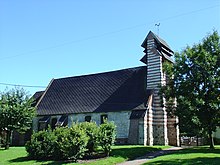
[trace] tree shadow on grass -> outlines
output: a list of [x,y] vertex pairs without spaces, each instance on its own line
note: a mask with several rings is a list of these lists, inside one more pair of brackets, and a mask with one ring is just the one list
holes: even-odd
[[[60,165],[65,164],[72,163],[74,162],[66,161],[58,161],[44,160],[35,160],[36,162],[45,164],[50,165]],[[8,162],[13,163],[19,163],[24,162],[33,161],[33,159],[30,159],[30,158],[26,156],[27,157],[21,157],[13,159],[12,159]]]
[[[74,162],[74,161],[70,159],[71,160],[59,160],[47,159],[43,160],[33,159],[27,156],[23,156],[25,157],[20,157],[13,159],[9,160],[10,163],[14,163],[29,162],[30,160],[30,164],[34,162],[31,161],[34,161],[41,164],[50,165],[59,165],[73,163],[77,163],[79,162]],[[102,156],[104,155],[99,153],[93,156],[88,156],[82,159],[80,159],[77,161],[84,162],[84,160],[86,160],[85,162],[89,160],[104,158],[108,158],[106,156]]]
[[179,165],[183,164],[192,165],[219,165],[220,163],[220,157],[212,158],[206,157],[208,158],[197,157],[199,158],[184,159],[180,159],[164,160],[160,160],[146,163],[143,165]]
[[[121,147],[123,148],[114,148],[110,154],[110,156],[115,157],[121,157],[128,160],[132,160],[140,156],[146,155],[148,153],[155,152],[161,150],[161,148],[147,147],[134,147],[130,148],[124,147],[126,148]],[[64,164],[73,163],[75,162],[69,161],[60,161],[42,160],[35,160],[37,162],[49,165],[59,165]],[[33,160],[26,156],[27,157],[21,157],[14,159],[10,160],[11,163],[15,163],[24,162],[33,161]]]
[[27,156],[25,157],[20,157],[13,159],[9,160],[10,164],[11,163],[17,162],[15,163],[29,161],[30,160]]

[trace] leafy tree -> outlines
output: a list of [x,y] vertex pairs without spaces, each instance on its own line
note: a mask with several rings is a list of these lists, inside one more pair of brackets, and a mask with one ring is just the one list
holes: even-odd
[[6,140],[5,149],[9,149],[10,140],[12,132],[16,130],[17,131],[21,133],[23,133],[27,130],[31,128],[32,120],[35,115],[35,109],[36,108],[32,107],[33,100],[28,97],[26,92],[22,89],[12,89],[7,91],[0,94],[0,132],[5,132],[6,136]]
[[[213,33],[208,35],[201,43],[193,45],[192,47],[186,47],[186,49],[179,53],[175,53],[175,62],[173,65],[166,63],[164,66],[166,73],[169,78],[167,84],[162,89],[163,96],[167,100],[164,106],[168,106],[167,107],[168,114],[173,115],[177,115],[180,120],[180,125],[187,130],[188,125],[188,132],[190,128],[196,133],[203,131],[207,133],[209,137],[210,144],[210,148],[214,148],[212,133],[217,127],[220,123],[220,37],[217,32],[218,31],[213,31]],[[175,101],[173,98],[176,98],[176,103]]]

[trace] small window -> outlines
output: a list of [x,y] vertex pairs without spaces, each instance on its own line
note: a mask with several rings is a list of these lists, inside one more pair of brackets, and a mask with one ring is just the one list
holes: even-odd
[[56,124],[56,126],[61,126],[59,127],[63,126],[67,126],[68,122],[68,116],[66,115],[62,115],[59,119]]
[[51,121],[51,129],[54,130],[56,126],[57,120],[57,118],[53,118]]
[[39,123],[38,126],[38,131],[41,131],[47,129],[47,123]]
[[103,124],[105,120],[109,119],[108,118],[107,114],[103,114],[105,115],[101,115],[101,124]]
[[91,116],[85,116],[85,120],[86,122],[90,122],[91,120]]
[[44,130],[48,128],[48,125],[50,120],[50,116],[44,116],[43,118],[39,119],[38,124],[38,131]]

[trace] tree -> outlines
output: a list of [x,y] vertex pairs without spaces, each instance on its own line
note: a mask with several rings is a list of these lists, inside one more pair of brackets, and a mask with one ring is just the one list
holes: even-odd
[[[210,148],[214,148],[212,133],[217,127],[220,123],[220,37],[217,32],[218,31],[213,31],[213,33],[204,38],[202,42],[191,47],[186,47],[186,49],[179,53],[175,53],[175,62],[173,65],[166,63],[164,66],[165,71],[169,79],[166,85],[161,88],[161,91],[166,100],[165,106],[167,106],[168,114],[173,115],[177,115],[180,120],[180,127],[188,128],[183,126],[186,124],[196,133],[203,131],[207,133],[209,137]],[[175,104],[174,98],[176,98],[176,102]]]
[[16,130],[17,131],[21,133],[23,133],[27,130],[31,128],[32,122],[32,120],[35,115],[35,109],[36,108],[32,107],[33,100],[28,97],[26,93],[23,89],[11,89],[11,90],[4,92],[0,94],[0,132],[4,132],[6,135],[6,140],[5,149],[9,149],[10,140],[12,132]]

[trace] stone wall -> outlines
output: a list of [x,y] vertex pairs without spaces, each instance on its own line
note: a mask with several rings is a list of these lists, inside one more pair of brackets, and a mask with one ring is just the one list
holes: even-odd
[[130,122],[129,134],[128,139],[128,143],[131,144],[139,144],[139,140],[138,142],[139,136],[139,119],[131,119]]
[[[128,138],[130,122],[129,123],[131,112],[129,111],[120,111],[122,112],[117,112],[99,113],[90,113],[76,114],[72,114],[68,116],[68,124],[69,128],[71,126],[73,122],[84,122],[86,116],[91,116],[91,120],[95,122],[99,125],[101,122],[101,115],[107,114],[108,118],[108,121],[112,121],[116,124],[117,137],[119,141],[120,139],[124,142],[126,142]],[[43,117],[35,117],[33,121],[33,130],[36,131],[38,130],[38,120]],[[53,118],[57,118],[57,120],[62,116],[60,115],[53,115],[55,116],[51,116],[50,122],[50,124]]]
[[168,117],[167,122],[168,120],[167,124],[168,134],[169,143],[167,144],[174,146],[178,146],[180,145],[179,134],[179,126],[177,125],[178,121],[178,118],[174,117]]
[[[32,127],[33,131],[36,131],[34,132],[38,131],[38,123],[39,119],[43,118],[43,116],[38,116],[34,118],[32,122]],[[52,119],[55,118],[58,120],[59,120],[59,118],[63,115],[55,115],[51,116],[49,124],[51,124]]]
[[95,124],[101,124],[101,115],[107,114],[108,118],[108,121],[112,121],[115,123],[116,127],[117,134],[117,138],[128,138],[129,128],[130,124],[129,120],[131,113],[130,111],[120,111],[122,112],[117,112],[99,113],[93,113],[75,114],[69,115],[68,120],[68,125],[71,126],[72,122],[84,122],[85,120],[85,116],[91,116],[91,120],[97,123]]

